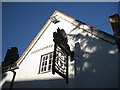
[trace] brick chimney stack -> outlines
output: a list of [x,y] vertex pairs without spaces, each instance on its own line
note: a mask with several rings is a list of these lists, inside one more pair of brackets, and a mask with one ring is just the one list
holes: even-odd
[[118,38],[120,38],[120,18],[118,14],[113,14],[115,15],[109,16],[109,20],[111,24],[113,31],[113,35]]
[[120,19],[119,14],[115,14],[111,16],[109,16],[109,20],[111,24],[113,30],[113,34],[116,38],[116,42],[119,50],[120,52]]

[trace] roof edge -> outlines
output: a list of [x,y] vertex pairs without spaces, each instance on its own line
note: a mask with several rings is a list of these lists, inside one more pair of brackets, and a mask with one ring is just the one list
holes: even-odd
[[98,32],[100,32],[108,36],[114,38],[112,39],[116,39],[116,37],[112,35],[101,30],[94,27],[83,22],[79,20],[65,14],[57,10],[54,12],[57,13],[57,12],[62,14],[68,17],[81,23],[85,25],[94,30]]

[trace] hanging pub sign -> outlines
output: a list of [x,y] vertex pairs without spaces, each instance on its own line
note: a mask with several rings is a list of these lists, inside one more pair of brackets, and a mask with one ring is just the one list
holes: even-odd
[[68,55],[69,57],[71,53],[69,45],[66,43],[68,42],[66,34],[64,30],[59,28],[58,26],[57,32],[54,32],[53,34],[54,48],[53,59],[52,74],[58,73],[56,74],[58,74],[65,79],[66,79],[66,83],[68,83]]

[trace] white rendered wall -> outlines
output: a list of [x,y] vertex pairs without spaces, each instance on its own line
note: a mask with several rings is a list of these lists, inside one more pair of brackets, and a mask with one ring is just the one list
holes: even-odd
[[[27,87],[32,88],[53,88],[57,87],[59,88],[64,87],[68,88],[72,87],[79,88],[113,88],[118,87],[118,53],[117,46],[109,43],[96,37],[96,35],[97,35],[112,42],[115,42],[115,40],[108,36],[106,36],[100,33],[95,32],[94,29],[92,32],[89,27],[82,24],[78,23],[72,19],[65,16],[59,13],[56,13],[56,18],[61,21],[60,22],[56,24],[55,24],[50,21],[48,21],[47,26],[49,27],[44,27],[42,31],[38,36],[37,38],[43,33],[43,34],[40,38],[35,44],[35,42],[33,43],[34,47],[33,47],[20,65],[18,70],[16,70],[17,74],[15,80],[14,87],[21,88]],[[52,72],[45,73],[43,74],[39,74],[39,68],[41,55],[51,52],[54,50],[53,33],[54,32],[56,31],[59,26],[60,29],[64,29],[67,34],[68,39],[68,43],[70,47],[71,50],[74,50],[74,61],[69,61],[69,84],[66,84],[64,79],[62,79],[58,74],[52,75]],[[42,50],[39,49],[49,46],[51,45],[52,46]],[[89,33],[83,30],[84,29],[90,31],[91,33]],[[90,34],[94,33],[94,35]],[[78,25],[79,27],[75,26]],[[9,83],[8,79],[7,82]],[[45,30],[44,34],[43,32]]]

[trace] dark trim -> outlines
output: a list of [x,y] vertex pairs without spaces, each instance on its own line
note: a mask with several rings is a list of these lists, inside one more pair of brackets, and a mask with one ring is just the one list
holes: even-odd
[[67,55],[67,62],[66,66],[67,64],[66,69],[66,82],[68,85],[69,79],[68,81],[69,77],[68,70],[69,66],[68,57],[68,53]]
[[55,62],[56,54],[56,50],[57,46],[55,42],[54,44],[54,48],[53,59],[52,72],[53,76],[55,73]]

